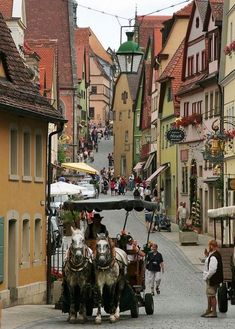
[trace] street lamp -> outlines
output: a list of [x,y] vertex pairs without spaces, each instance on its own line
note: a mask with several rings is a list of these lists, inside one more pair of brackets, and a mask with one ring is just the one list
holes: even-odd
[[116,53],[117,57],[117,59],[121,73],[137,73],[143,56],[143,52],[140,49],[139,44],[133,41],[134,32],[126,32],[127,37],[127,41],[120,45],[119,49]]

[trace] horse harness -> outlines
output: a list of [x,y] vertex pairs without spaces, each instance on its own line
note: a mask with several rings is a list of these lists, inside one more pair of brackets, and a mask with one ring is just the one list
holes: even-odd
[[79,272],[83,270],[83,269],[87,267],[89,261],[90,263],[91,261],[89,255],[89,250],[87,246],[86,245],[83,249],[83,256],[82,261],[78,264],[74,263],[73,259],[72,258],[73,252],[71,247],[70,245],[69,252],[69,256],[67,261],[67,265],[70,271],[71,270],[73,272]]

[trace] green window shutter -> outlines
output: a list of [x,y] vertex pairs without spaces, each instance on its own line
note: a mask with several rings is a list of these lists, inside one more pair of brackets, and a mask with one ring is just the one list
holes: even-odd
[[3,282],[4,276],[4,219],[2,216],[0,219],[0,282]]

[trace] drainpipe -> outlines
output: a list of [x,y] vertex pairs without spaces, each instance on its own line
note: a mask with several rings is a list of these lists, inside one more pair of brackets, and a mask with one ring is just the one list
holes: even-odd
[[[224,169],[227,168],[227,164],[225,159],[223,159],[223,161],[221,165],[221,174],[223,181],[222,207],[227,206],[228,204],[228,199],[227,180],[227,176],[226,179],[226,186],[225,183],[225,175],[227,174],[227,170]],[[220,117],[220,132],[223,133],[224,129],[224,88],[218,83],[219,90],[220,94],[220,110],[221,108]]]
[[48,170],[47,175],[48,179],[47,192],[47,213],[48,217],[47,226],[47,304],[51,304],[51,219],[53,212],[50,205],[51,193],[52,173],[51,153],[52,143],[52,137],[57,134],[58,134],[63,131],[64,125],[64,123],[61,123],[56,131],[54,131],[49,134],[48,145]]

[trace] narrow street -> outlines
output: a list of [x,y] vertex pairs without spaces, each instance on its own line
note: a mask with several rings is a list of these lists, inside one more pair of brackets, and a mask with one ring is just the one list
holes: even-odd
[[111,136],[109,140],[105,140],[103,137],[98,144],[98,152],[95,152],[94,150],[94,162],[92,163],[87,163],[90,165],[100,172],[100,171],[103,167],[107,168],[108,166],[108,154],[113,152],[113,137]]
[[[207,319],[199,317],[205,309],[206,305],[205,286],[202,280],[202,275],[201,271],[192,265],[178,247],[163,234],[157,232],[150,235],[150,240],[159,244],[159,250],[163,255],[165,266],[165,271],[161,285],[161,295],[154,295],[155,310],[153,315],[146,315],[144,307],[140,307],[140,316],[136,319],[131,318],[129,311],[121,314],[120,320],[115,324],[110,325],[108,316],[104,313],[101,328],[137,328],[182,329],[211,328],[215,329],[224,328],[232,329],[235,325],[235,308],[230,305],[227,314],[219,314],[218,319]],[[46,329],[71,328],[73,326],[66,321],[68,314],[61,314],[61,310],[54,310],[52,305],[44,305],[42,311],[41,318],[35,321],[33,314],[38,306],[29,306],[32,312],[28,322],[22,326],[3,326],[2,328],[10,329],[14,328],[21,329],[37,328],[38,329]],[[129,215],[126,230],[138,241],[140,246],[146,243],[147,237],[144,224],[144,216],[143,212],[132,211]],[[125,210],[103,211],[101,216],[104,216],[103,222],[107,227],[111,237],[115,237],[121,230],[123,226],[125,218]],[[99,152],[95,154],[95,161],[92,165],[99,171],[102,167],[107,167],[108,161],[107,157],[108,153],[112,153],[112,140],[105,140],[103,138],[99,144]],[[98,328],[94,323],[94,317],[96,310],[94,310],[93,317],[89,317],[88,321],[85,325],[86,328]],[[131,195],[129,191],[124,199]],[[78,323],[75,327],[82,327]],[[146,293],[149,290],[147,285]],[[106,197],[101,194],[101,198]],[[174,234],[169,232],[169,235]]]
[[[189,328],[193,329],[204,328],[226,328],[230,329],[234,328],[235,320],[235,309],[230,304],[227,315],[219,313],[218,319],[209,319],[201,318],[200,315],[206,306],[205,288],[201,272],[191,265],[180,250],[169,240],[160,233],[155,233],[151,235],[151,239],[159,244],[159,251],[163,254],[165,265],[165,272],[161,286],[161,295],[154,295],[155,309],[154,314],[149,316],[145,314],[145,309],[141,306],[139,318],[135,319],[131,318],[130,312],[121,313],[120,321],[115,324],[110,325],[108,316],[104,313],[102,325],[102,328],[141,328],[145,327],[146,329],[155,328],[168,329]],[[17,329],[35,328],[40,329],[69,328],[73,325],[66,323],[67,314],[62,315],[59,310],[53,310],[54,317],[49,319],[45,319],[38,321],[32,321],[26,325],[17,327]],[[143,222],[143,213],[130,212],[128,219],[127,231],[131,233],[138,241],[141,246],[145,242],[147,237]],[[107,211],[101,213],[104,217],[103,222],[107,227],[111,236],[115,236],[121,230],[125,216],[125,211]],[[85,326],[87,328],[97,328],[94,322],[95,309],[92,318],[90,316]],[[78,328],[79,324],[73,326]]]

